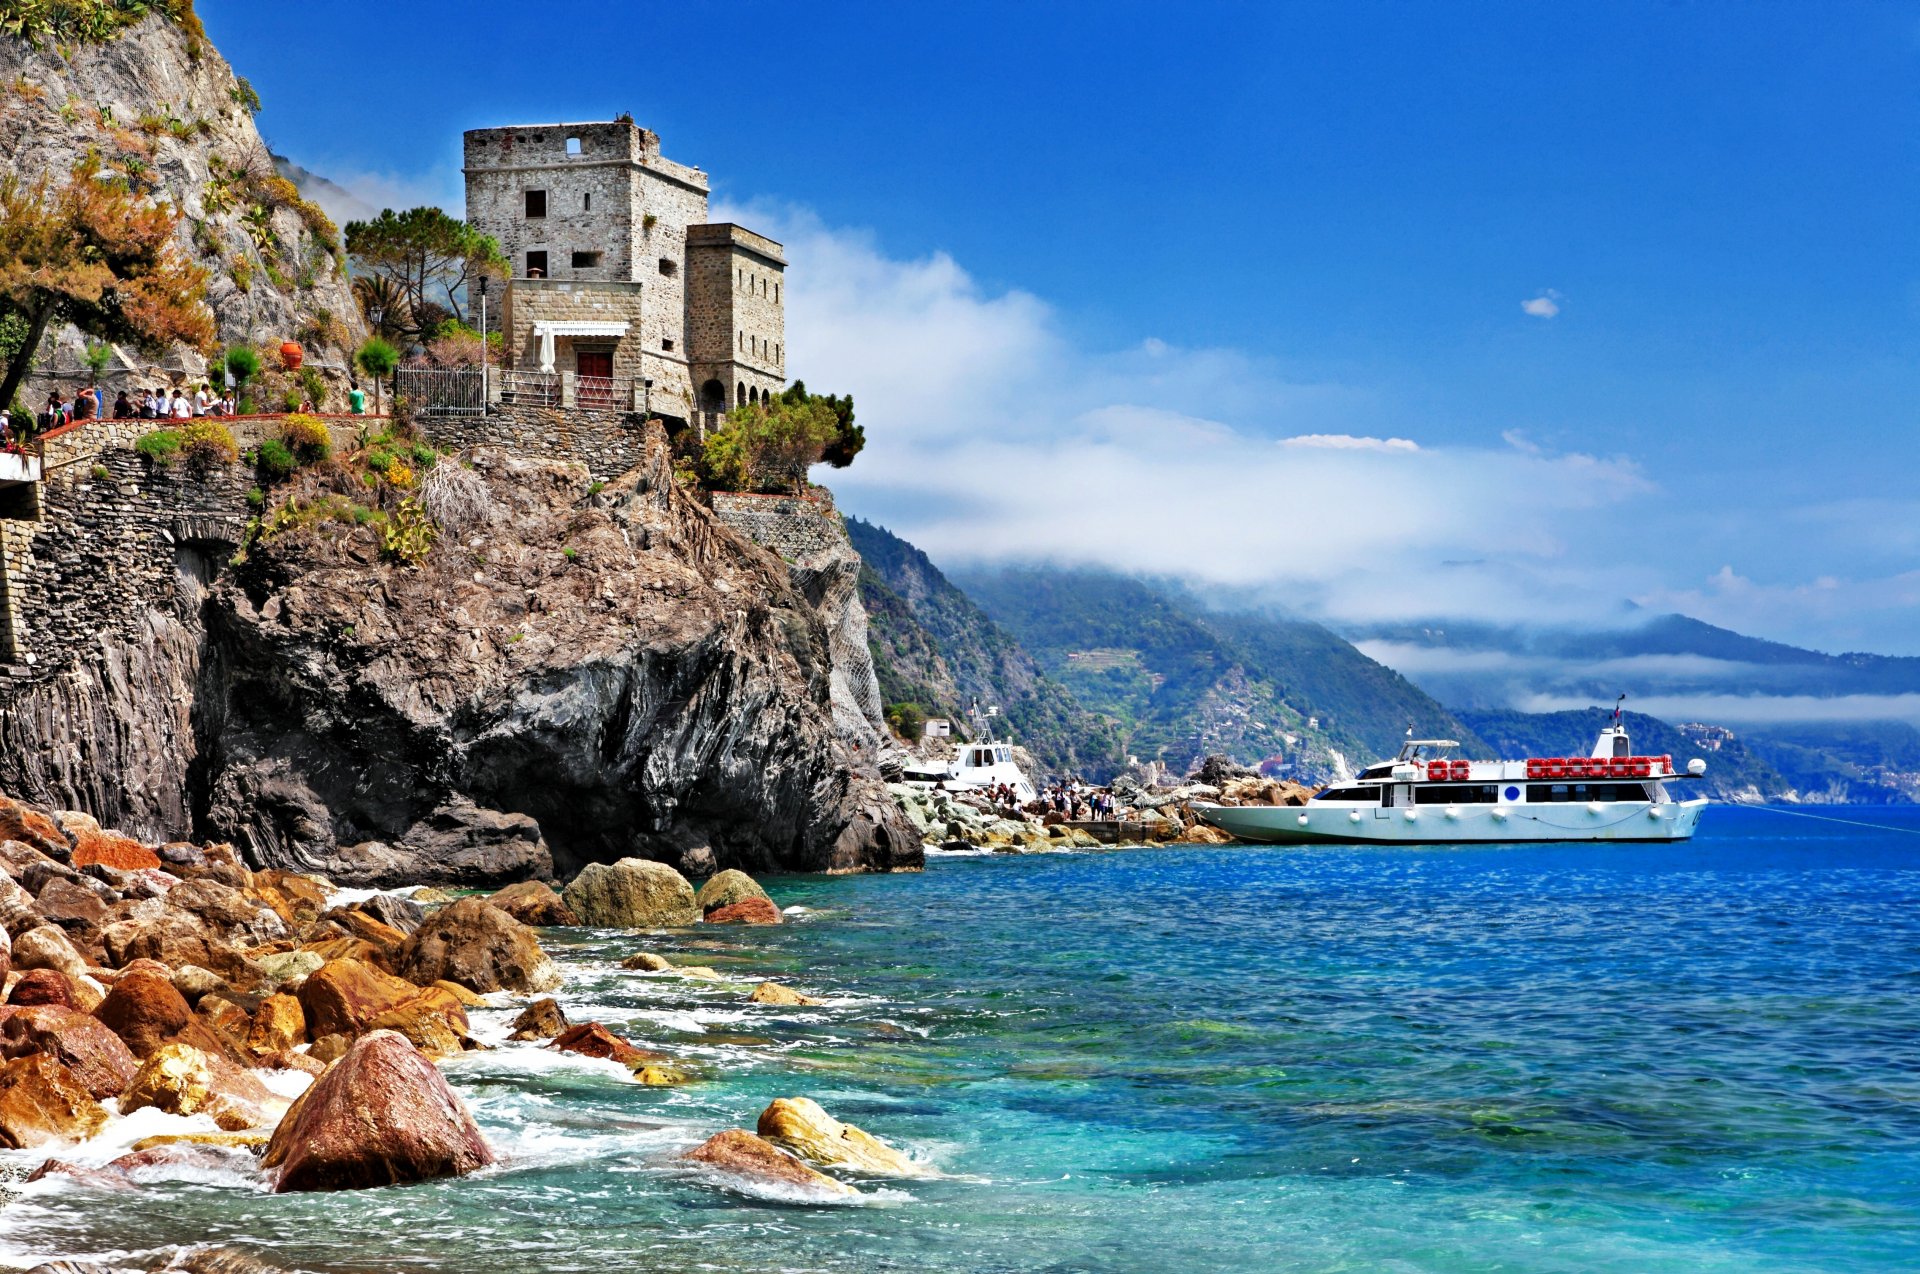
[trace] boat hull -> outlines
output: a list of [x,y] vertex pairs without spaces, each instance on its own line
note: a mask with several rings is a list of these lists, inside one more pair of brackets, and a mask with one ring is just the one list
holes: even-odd
[[1708,800],[1700,798],[1681,802],[1598,802],[1562,805],[1420,806],[1409,808],[1373,808],[1336,805],[1278,806],[1224,806],[1196,803],[1190,808],[1204,820],[1243,841],[1278,844],[1441,844],[1563,842],[1672,842],[1690,840]]

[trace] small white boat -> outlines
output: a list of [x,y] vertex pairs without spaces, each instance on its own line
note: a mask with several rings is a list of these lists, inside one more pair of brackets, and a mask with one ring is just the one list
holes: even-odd
[[1590,756],[1478,762],[1445,755],[1460,745],[1454,740],[1408,740],[1396,758],[1366,767],[1357,778],[1320,791],[1303,806],[1226,806],[1194,802],[1193,812],[1241,840],[1268,843],[1381,843],[1428,844],[1562,841],[1669,842],[1691,838],[1708,798],[1680,799],[1669,786],[1705,774],[1705,761],[1696,758],[1678,772],[1671,756],[1634,755],[1626,728],[1617,719],[1600,733]]
[[1007,740],[997,740],[992,737],[991,723],[998,715],[998,708],[991,708],[983,715],[976,709],[973,714],[980,741],[956,743],[951,757],[943,763],[917,763],[904,766],[903,781],[956,792],[988,789],[1004,783],[1013,791],[1017,803],[1023,804],[1037,799],[1037,791],[1013,759],[1013,744]]

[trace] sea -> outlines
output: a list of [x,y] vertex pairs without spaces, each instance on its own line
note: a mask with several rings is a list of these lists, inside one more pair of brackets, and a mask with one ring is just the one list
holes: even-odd
[[[766,879],[789,924],[652,934],[550,929],[543,938],[566,968],[565,1011],[682,1057],[695,1083],[642,1088],[616,1066],[505,1042],[512,1004],[475,1012],[476,1032],[500,1045],[444,1066],[503,1162],[468,1179],[339,1194],[274,1195],[247,1156],[116,1192],[55,1180],[20,1186],[0,1214],[0,1266],[63,1255],[134,1266],[205,1243],[229,1244],[287,1269],[515,1274],[551,1271],[1851,1271],[1920,1268],[1920,809],[1802,811],[1713,807],[1691,844],[1353,848],[1161,847],[1030,855],[936,856],[921,875]],[[926,1179],[856,1181],[859,1195],[830,1206],[693,1171],[680,1154],[782,1096],[806,1096],[927,1164]],[[98,1164],[141,1135],[200,1125],[143,1111],[64,1156]],[[717,984],[618,969],[619,958],[645,948],[720,971]],[[758,1006],[745,996],[763,978],[824,998],[819,1007]],[[0,1168],[31,1166],[41,1155],[9,1151]]]

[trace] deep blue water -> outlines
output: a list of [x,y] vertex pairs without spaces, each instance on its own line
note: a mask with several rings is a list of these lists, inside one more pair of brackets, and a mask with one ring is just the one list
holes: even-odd
[[[567,1009],[691,1058],[703,1081],[677,1090],[642,1089],[609,1069],[516,1046],[460,1059],[447,1070],[509,1163],[466,1181],[338,1196],[273,1198],[244,1169],[113,1198],[39,1186],[0,1214],[0,1251],[125,1251],[220,1238],[313,1270],[1473,1270],[1850,1270],[1920,1267],[1920,810],[1831,811],[1887,830],[1716,806],[1691,845],[1394,849],[1205,847],[938,860],[922,876],[770,879],[777,900],[810,911],[779,929],[705,931],[649,938],[553,930],[548,940],[570,963]],[[800,1095],[938,1164],[950,1177],[864,1188],[862,1206],[825,1207],[753,1198],[684,1172],[674,1155],[722,1126],[747,1126],[774,1095]],[[714,965],[741,985],[618,972],[611,962],[641,947]],[[759,975],[832,998],[822,1009],[773,1009],[743,1003]]]

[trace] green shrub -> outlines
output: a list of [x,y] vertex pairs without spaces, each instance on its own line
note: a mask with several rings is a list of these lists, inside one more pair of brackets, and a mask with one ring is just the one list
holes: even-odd
[[277,439],[269,439],[262,442],[256,452],[256,467],[261,478],[269,484],[286,480],[298,466],[295,454],[285,443]]
[[224,364],[236,387],[243,385],[257,376],[260,370],[261,364],[258,354],[250,348],[242,346],[230,348],[225,355]]
[[384,472],[395,462],[393,453],[380,447],[376,447],[364,453],[364,461],[369,471]]
[[196,470],[203,473],[218,465],[235,463],[239,456],[237,443],[231,431],[223,424],[211,419],[194,420],[180,431],[181,451],[186,462]]
[[265,493],[262,488],[257,486],[250,489],[247,496],[247,502],[250,508],[256,511],[263,509],[265,502]]
[[286,418],[280,436],[301,466],[322,463],[332,455],[333,438],[326,424],[315,416],[297,413]]
[[328,391],[327,383],[317,368],[310,366],[303,366],[299,374],[300,384],[306,398],[316,410],[324,407]]
[[418,498],[408,497],[388,518],[380,531],[383,551],[396,560],[412,565],[424,560],[431,548],[437,530]]
[[423,442],[416,442],[411,449],[410,454],[417,467],[421,469],[431,468],[438,458],[438,453],[430,445]]
[[91,468],[91,475],[95,481],[106,481],[111,479],[111,472],[104,465],[96,464]]
[[135,451],[158,465],[169,465],[178,457],[183,445],[183,438],[179,431],[163,428],[154,430],[140,437],[135,444]]

